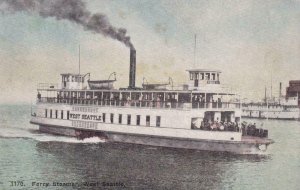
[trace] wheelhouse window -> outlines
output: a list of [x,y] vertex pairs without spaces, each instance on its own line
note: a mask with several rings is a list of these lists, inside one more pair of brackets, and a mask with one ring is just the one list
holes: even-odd
[[131,115],[129,113],[127,116],[127,125],[130,125],[131,123]]
[[201,78],[199,79],[204,80],[204,73],[199,73],[201,74]]
[[146,126],[150,126],[150,116],[148,114],[146,117]]
[[55,117],[57,120],[58,116],[58,110],[55,110]]
[[156,127],[160,127],[161,119],[161,117],[160,116],[156,116]]
[[193,80],[194,76],[193,78],[194,73],[191,72],[190,75],[190,80]]
[[194,82],[194,87],[198,87],[198,83],[199,83],[198,79],[195,79]]
[[210,80],[210,73],[206,73],[205,76],[205,80]]
[[45,110],[45,116],[47,119],[47,114],[48,110],[46,108]]
[[70,111],[67,111],[67,120],[69,120]]
[[213,80],[217,79],[215,77],[215,73],[213,73],[212,76],[212,80]]
[[62,109],[61,111],[61,119],[65,118],[64,117],[64,114]]
[[136,125],[140,125],[140,115],[137,115],[136,121]]
[[50,109],[50,118],[52,118],[52,109]]

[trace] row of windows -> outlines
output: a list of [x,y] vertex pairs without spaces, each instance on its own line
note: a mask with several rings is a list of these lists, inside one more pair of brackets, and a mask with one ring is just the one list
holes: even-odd
[[[161,118],[160,116],[156,116],[156,126],[160,128]],[[141,115],[136,115],[136,125],[140,125],[141,121]],[[132,118],[130,114],[128,114],[127,117],[127,125],[130,125],[132,122]],[[118,123],[121,124],[124,122],[122,120],[123,116],[122,114],[118,114]],[[115,114],[111,113],[110,116],[110,123],[114,123]],[[150,126],[150,117],[148,114],[146,117],[146,126]],[[103,122],[105,122],[106,115],[107,114],[103,113]]]
[[202,80],[206,79],[204,80],[219,80],[219,74],[216,75],[216,73],[190,73],[190,80],[195,80],[197,79]]
[[[58,111],[59,110],[55,110],[50,109],[49,112],[49,116],[48,113],[48,109],[45,109],[45,117],[54,118],[58,119],[58,118],[60,119],[64,119],[64,112],[62,109],[60,112],[60,118],[57,116],[59,116]],[[67,117],[66,119],[70,120],[69,119],[69,111],[67,111]],[[53,112],[54,111],[54,114]]]
[[[45,117],[54,118],[58,119],[58,114],[58,110],[54,110],[54,114],[52,109],[49,110],[49,116],[48,113],[48,109],[45,109]],[[160,127],[161,119],[161,117],[160,116],[156,116],[156,127]],[[137,115],[136,118],[136,125],[140,125],[141,121],[141,115]],[[127,116],[127,125],[130,125],[132,121],[131,115],[129,113]],[[146,117],[146,126],[150,126],[150,117],[148,114]],[[122,118],[123,118],[122,114],[118,114],[118,123],[121,124],[122,124]],[[110,115],[110,123],[114,123],[114,115],[112,112]],[[106,121],[106,113],[103,113],[102,116],[102,120],[104,124]],[[60,117],[59,119],[64,119],[64,112],[62,109],[60,112]],[[67,115],[66,119],[69,120],[69,111],[67,111]]]

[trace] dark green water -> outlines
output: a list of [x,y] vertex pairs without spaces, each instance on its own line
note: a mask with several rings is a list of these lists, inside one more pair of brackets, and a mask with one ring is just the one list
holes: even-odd
[[[29,124],[30,114],[30,105],[15,106],[0,106],[0,190],[5,189],[121,189],[133,189],[260,189],[281,189],[299,189],[300,179],[300,121],[255,120],[256,123],[263,123],[265,128],[269,128],[269,136],[277,142],[269,147],[269,154],[263,155],[236,155],[225,153],[216,153],[200,151],[150,147],[135,145],[106,143],[93,140],[89,142],[82,142],[72,138],[53,136],[45,134],[41,134],[36,131],[37,127]],[[32,186],[32,182],[50,183],[51,186],[45,187]],[[74,183],[74,186],[53,186],[53,182]],[[115,183],[115,187],[104,187],[102,183]],[[89,188],[85,183],[93,183]],[[19,186],[23,182],[24,186]]]

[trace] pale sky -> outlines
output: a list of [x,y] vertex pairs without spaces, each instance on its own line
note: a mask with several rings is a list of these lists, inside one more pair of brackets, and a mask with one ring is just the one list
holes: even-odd
[[[187,82],[188,76],[186,70],[192,67],[194,63],[194,35],[197,34],[196,68],[222,69],[221,82],[233,87],[248,99],[263,99],[265,84],[270,88],[272,77],[273,85],[273,95],[278,96],[279,82],[283,82],[284,90],[290,80],[300,80],[300,0],[189,0],[179,1],[147,0],[85,0],[88,9],[94,13],[99,12],[107,15],[112,25],[126,28],[137,51],[137,86],[141,86],[143,76],[150,82],[166,82],[169,76],[173,78],[174,82],[181,84]],[[29,103],[36,99],[36,88],[38,83],[48,82],[59,83],[61,73],[78,72],[78,45],[81,45],[81,73],[91,72],[91,79],[107,79],[110,73],[117,71],[118,87],[128,87],[129,49],[119,42],[84,30],[76,24],[52,18],[42,18],[38,15],[19,12],[14,14],[0,14],[0,80],[1,84],[0,103]]]

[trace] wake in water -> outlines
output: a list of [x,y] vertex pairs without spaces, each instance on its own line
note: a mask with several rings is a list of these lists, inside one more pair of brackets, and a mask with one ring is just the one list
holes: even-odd
[[41,133],[36,129],[31,129],[29,130],[20,128],[2,127],[1,126],[0,134],[0,138],[24,138],[33,139],[37,141],[44,142],[57,142],[76,143],[90,143],[94,144],[99,143],[103,143],[106,141],[102,139],[101,139],[97,137],[92,137],[81,140],[78,139],[74,137],[61,136],[57,136],[43,133]]

